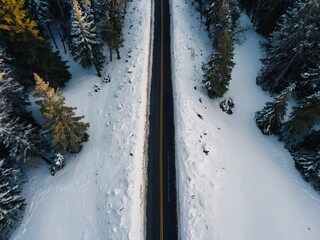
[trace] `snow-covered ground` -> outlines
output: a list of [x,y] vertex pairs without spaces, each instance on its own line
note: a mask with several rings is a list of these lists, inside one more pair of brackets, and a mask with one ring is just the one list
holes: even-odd
[[[301,177],[295,169],[291,156],[275,138],[261,134],[254,121],[254,113],[270,99],[255,83],[255,78],[260,66],[261,50],[258,42],[264,40],[251,30],[245,34],[246,40],[235,48],[235,66],[228,96],[232,97],[236,103],[233,116],[220,111],[219,100],[209,99],[201,83],[202,75],[201,64],[206,61],[212,49],[199,15],[188,0],[172,0],[172,40],[176,133],[177,176],[179,205],[179,232],[181,240],[265,240],[320,240],[320,197]],[[48,165],[41,163],[38,169],[28,169],[29,181],[25,184],[23,193],[28,203],[22,223],[10,239],[17,240],[62,240],[79,239],[83,240],[126,239],[140,240],[144,238],[145,204],[145,148],[148,98],[151,13],[151,0],[133,0],[129,6],[124,29],[125,47],[121,49],[122,60],[115,60],[107,65],[102,76],[111,76],[111,83],[104,83],[95,74],[95,70],[84,70],[77,64],[70,60],[73,77],[64,90],[67,105],[78,107],[77,114],[86,116],[86,121],[90,122],[90,140],[79,154],[66,156],[66,167],[53,177],[49,174]],[[242,14],[241,24],[250,25],[249,19]],[[96,93],[93,89],[95,83],[102,89]],[[202,150],[209,150],[208,156]]]
[[[124,28],[125,47],[121,49],[122,60],[115,60],[107,65],[103,72],[104,77],[110,75],[111,83],[103,83],[101,78],[96,77],[94,69],[84,70],[76,63],[70,61],[73,77],[64,90],[67,105],[77,107],[78,115],[85,115],[85,120],[91,124],[89,131],[90,140],[79,154],[66,156],[66,167],[52,177],[46,164],[40,164],[39,168],[28,170],[29,181],[24,185],[24,196],[28,203],[21,226],[15,231],[11,239],[32,240],[66,240],[143,239],[144,233],[145,183],[145,144],[147,105],[147,90],[149,86],[149,61],[151,14],[151,2],[147,0],[133,0],[129,5]],[[93,89],[94,84],[98,84],[102,90],[96,93]],[[69,55],[64,58],[69,59]]]
[[[216,100],[209,99],[201,83],[202,78],[201,63],[206,61],[211,50],[211,45],[206,33],[204,24],[200,24],[200,16],[194,9],[190,1],[180,0],[172,0],[172,30],[174,95],[176,111],[175,120],[176,128],[177,174],[180,220],[180,239],[211,240],[320,240],[320,196],[301,177],[295,168],[292,158],[275,137],[264,136],[256,126],[254,119],[254,113],[263,107],[265,102],[271,99],[255,84],[255,78],[260,67],[261,49],[258,42],[264,40],[251,30],[245,34],[246,40],[240,45],[235,46],[235,58],[236,65],[233,72],[233,76],[227,96],[233,98],[235,102],[234,115],[228,115],[220,110],[219,103],[222,99]],[[242,13],[240,20],[242,25],[250,25],[249,19]],[[204,148],[209,150],[208,156],[203,152]],[[204,118],[199,119],[198,113]]]

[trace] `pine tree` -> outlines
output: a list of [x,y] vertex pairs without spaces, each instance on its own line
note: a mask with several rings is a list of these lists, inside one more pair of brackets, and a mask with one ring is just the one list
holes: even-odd
[[0,135],[1,150],[7,152],[7,155],[1,156],[9,157],[19,162],[24,162],[34,160],[39,148],[39,138],[37,129],[32,124],[32,119],[29,113],[25,113],[26,97],[23,87],[13,79],[9,65],[5,63],[4,58],[1,58],[1,54],[3,54],[0,49]]
[[8,151],[10,159],[12,159],[18,162],[32,162],[36,161],[39,151],[40,147],[38,131],[30,124],[25,122],[22,122],[19,118],[14,116],[11,109],[10,110],[10,105],[6,105],[6,106],[1,103],[0,108],[0,142],[4,148]]
[[309,151],[297,152],[294,156],[295,163],[296,167],[301,173],[307,181],[310,181],[315,188],[319,190],[320,190],[320,150],[316,150],[314,151]]
[[300,96],[307,96],[312,94],[315,92],[320,91],[320,65],[318,65],[317,68],[313,69],[311,69],[308,71],[302,74],[301,86],[299,86],[300,90],[299,89]]
[[25,107],[28,103],[27,102],[27,98],[26,93],[22,85],[13,79],[14,76],[13,72],[13,68],[9,65],[9,61],[12,60],[6,53],[4,49],[0,46],[0,102],[12,105],[14,111],[20,114],[23,110],[24,112]]
[[232,20],[228,2],[225,0],[215,0],[217,1],[212,1],[212,3],[208,6],[206,10],[207,14],[207,19],[206,23],[207,29],[209,33],[209,36],[213,39],[214,45],[216,45],[218,40],[219,36],[223,34],[224,30],[227,29],[231,31],[233,25],[232,24]]
[[53,1],[45,0],[38,0],[36,10],[36,17],[39,23],[45,25],[47,25],[46,26],[56,48],[58,49],[58,47],[52,32],[50,24],[54,22],[54,17],[52,13],[51,4],[49,4]]
[[295,87],[295,84],[291,84],[290,86],[285,89],[282,93],[275,98],[273,102],[267,102],[265,107],[261,110],[257,112],[256,111],[255,118],[257,125],[264,135],[265,134],[269,135],[272,134],[277,134],[281,128],[283,119],[286,113],[288,99],[290,96]]
[[314,187],[318,190],[320,190],[320,130],[315,130],[311,132],[311,133],[304,137],[302,141],[294,148],[293,157],[294,158],[296,167],[307,181],[311,182]]
[[297,90],[301,91],[300,84],[301,78],[301,74],[306,72],[310,69],[316,69],[320,56],[320,41],[318,41],[320,34],[319,28],[320,24],[320,5],[319,1],[302,0],[298,0],[296,4],[283,16],[278,28],[278,29],[271,34],[270,43],[267,49],[266,58],[262,60],[264,65],[257,79],[257,83],[261,85],[263,89],[275,93],[282,91],[290,82],[297,82]]
[[277,27],[277,23],[280,18],[292,4],[293,4],[294,0],[240,0],[241,5],[247,10],[247,14],[251,16],[252,23],[257,27],[257,31],[267,37],[268,37],[271,32]]
[[89,135],[85,132],[89,127],[89,123],[85,123],[80,120],[85,117],[81,116],[79,117],[75,116],[75,110],[76,108],[65,106],[65,98],[62,93],[59,89],[56,90],[50,87],[48,83],[46,83],[36,74],[34,74],[36,85],[33,94],[36,97],[41,99],[35,102],[41,106],[40,110],[44,118],[44,133],[49,133],[51,137],[51,147],[55,152],[59,152],[63,154],[69,151],[74,152],[79,152],[82,147],[82,143],[88,141]]
[[288,148],[291,149],[300,141],[302,137],[308,133],[311,129],[313,127],[320,122],[320,91],[319,91],[309,96],[304,98],[298,106],[294,107],[292,113],[291,111],[290,119],[285,123],[283,127],[282,132],[283,137],[282,138]]
[[108,45],[109,49],[110,61],[112,61],[112,51],[116,51],[118,60],[119,59],[121,59],[120,54],[119,48],[122,47],[123,40],[121,32],[118,31],[121,31],[115,22],[110,16],[108,11],[106,11],[105,14],[105,21],[101,34],[102,38]]
[[302,141],[298,144],[297,151],[301,151],[299,150],[305,151],[309,151],[320,150],[320,130],[315,130],[311,132],[311,133],[304,137]]
[[[1,0],[0,9],[0,28],[1,40],[5,43],[6,49],[10,55],[14,57],[14,64],[20,68],[25,70],[20,77],[22,79],[28,79],[27,74],[31,80],[32,71],[36,71],[42,74],[45,79],[49,76],[51,76],[50,82],[54,86],[64,86],[64,83],[72,77],[67,70],[66,62],[61,60],[61,56],[56,52],[52,52],[50,46],[43,38],[40,34],[38,28],[37,23],[29,17],[28,11],[24,10],[24,1],[21,0],[12,2],[12,0]],[[23,82],[24,85],[28,85],[28,82]]]
[[38,27],[36,22],[28,17],[28,12],[24,9],[25,5],[25,0],[0,0],[0,28],[11,33],[20,34],[24,35],[28,33],[34,37],[39,40],[43,40],[39,33]]
[[93,65],[95,68],[99,77],[101,77],[101,72],[103,65],[105,59],[102,53],[102,47],[99,42],[93,15],[92,15],[90,6],[90,11],[87,10],[83,11],[80,6],[77,0],[73,0],[73,19],[71,32],[72,42],[72,54],[75,60],[80,62],[83,67],[89,67]]
[[236,23],[240,16],[240,5],[238,0],[229,0],[227,1],[229,6],[231,19],[232,23],[232,30],[234,30],[237,25]]
[[207,90],[209,95],[211,98],[218,97],[222,97],[228,89],[229,83],[230,82],[232,69],[234,65],[233,58],[233,46],[232,39],[228,30],[225,29],[218,39],[216,48],[209,61],[207,64],[203,65],[204,75],[204,84]]
[[20,196],[20,191],[19,187],[16,183],[16,179],[19,172],[18,170],[7,166],[6,165],[4,160],[0,160],[0,238],[4,240],[8,231],[13,225],[15,221],[19,219],[20,213],[24,208],[25,204],[25,200]]

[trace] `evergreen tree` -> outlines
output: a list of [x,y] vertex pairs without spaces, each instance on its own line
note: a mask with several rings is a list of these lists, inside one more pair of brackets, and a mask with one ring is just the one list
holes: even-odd
[[20,191],[19,187],[16,182],[17,176],[19,172],[18,170],[7,166],[6,165],[4,160],[0,160],[0,238],[5,239],[7,233],[10,228],[13,227],[14,222],[19,219],[20,213],[24,208],[25,204],[25,200],[20,196]]
[[235,26],[236,28],[236,23],[240,16],[240,5],[238,0],[228,0],[228,4],[229,6],[230,12],[232,23],[232,29],[234,30]]
[[303,140],[299,143],[297,148],[295,149],[298,151],[309,151],[320,150],[320,130],[315,130],[303,138]]
[[231,15],[228,2],[225,0],[215,0],[208,6],[206,10],[207,14],[207,19],[206,24],[208,32],[209,32],[209,36],[213,39],[214,45],[216,45],[218,40],[219,36],[222,35],[224,30],[227,29],[231,31],[232,27],[232,22]]
[[2,157],[9,157],[20,162],[26,162],[34,159],[39,147],[39,138],[37,130],[32,124],[32,119],[29,113],[25,113],[26,99],[25,91],[22,86],[12,78],[10,66],[5,63],[3,58],[1,58],[1,49],[0,52],[0,138],[1,150],[7,152],[7,155],[3,155]]
[[85,123],[80,120],[84,118],[83,116],[77,117],[74,111],[76,108],[65,106],[65,98],[62,93],[59,89],[55,90],[49,86],[49,84],[44,82],[37,74],[34,74],[36,82],[36,86],[33,92],[34,96],[41,99],[35,102],[41,106],[40,110],[44,118],[44,133],[49,133],[52,138],[51,141],[52,142],[51,147],[55,152],[59,152],[63,154],[69,151],[74,152],[79,152],[82,147],[82,143],[88,141],[89,136],[86,132],[89,126],[89,123]]
[[118,60],[119,59],[121,59],[120,54],[119,48],[122,47],[123,40],[121,32],[121,28],[119,31],[119,27],[116,26],[119,24],[116,24],[115,20],[111,18],[108,11],[106,11],[105,14],[105,20],[103,28],[101,34],[102,38],[107,44],[109,48],[110,61],[112,61],[112,51],[116,51]]
[[45,25],[47,25],[46,26],[56,48],[58,49],[58,47],[52,32],[50,24],[54,22],[54,17],[52,13],[51,4],[49,4],[53,1],[45,0],[38,0],[36,11],[36,17],[38,21],[38,23]]
[[27,33],[31,34],[34,37],[39,40],[43,40],[39,33],[38,27],[36,22],[28,17],[28,12],[24,9],[25,5],[25,0],[0,0],[0,28],[10,33],[21,34],[25,37]]
[[[53,86],[64,86],[64,83],[71,78],[71,74],[67,71],[66,62],[61,60],[61,56],[56,52],[52,52],[50,46],[40,35],[36,22],[30,19],[28,13],[24,8],[24,1],[22,0],[12,2],[12,0],[1,0],[0,9],[0,30],[1,39],[5,44],[6,49],[10,55],[14,57],[14,65],[25,70],[20,77],[22,79],[28,79],[28,74],[31,80],[32,71],[36,71],[42,74],[46,80],[48,76],[51,76],[50,81]],[[28,85],[27,82],[23,82],[24,85]]]
[[87,10],[83,11],[80,6],[77,0],[73,0],[73,19],[71,32],[72,42],[72,53],[75,60],[80,62],[83,67],[89,67],[93,65],[95,68],[99,77],[101,77],[101,72],[103,65],[105,59],[102,53],[102,47],[99,42],[95,24],[94,22],[94,18],[91,12],[91,6],[89,11]]
[[232,69],[234,65],[233,58],[233,46],[232,39],[228,30],[226,28],[219,37],[218,39],[216,48],[209,61],[207,64],[203,65],[204,75],[204,84],[207,90],[209,95],[211,98],[216,97],[222,97],[227,90],[230,82]]
[[292,4],[295,0],[265,0],[260,6],[257,12],[257,19],[255,20],[257,28],[257,31],[265,36],[269,36],[270,33],[275,29],[280,18],[285,12]]
[[295,163],[296,167],[301,173],[306,180],[311,182],[314,187],[318,190],[320,190],[320,150],[316,150],[314,151],[307,151],[297,152],[294,156]]
[[0,110],[0,142],[7,151],[9,153],[9,157],[19,162],[34,162],[36,159],[39,152],[39,137],[35,128],[30,124],[21,121],[18,117],[14,117],[10,108],[10,104],[6,106],[1,103]]
[[240,0],[241,5],[247,10],[247,14],[251,16],[252,23],[257,27],[257,31],[267,37],[276,27],[277,23],[280,18],[292,4],[295,0]]
[[25,107],[28,103],[27,102],[27,98],[26,93],[22,85],[13,79],[14,75],[12,66],[9,65],[9,61],[13,59],[9,58],[4,49],[0,46],[0,102],[12,105],[13,109],[13,111],[17,113],[18,114],[24,111]]
[[312,69],[302,74],[302,78],[300,86],[299,85],[300,91],[299,89],[300,96],[305,96],[313,94],[315,92],[320,91],[320,65],[318,65],[316,69]]
[[57,26],[58,34],[59,36],[64,49],[64,52],[67,53],[67,48],[65,44],[65,41],[70,51],[71,47],[71,38],[70,34],[71,30],[71,17],[72,1],[68,0],[52,0],[54,1],[50,1],[51,10],[53,15],[55,18]]
[[291,113],[290,118],[284,125],[282,131],[283,139],[289,149],[292,149],[301,139],[305,135],[310,131],[312,127],[313,127],[320,122],[320,91],[309,96],[304,98],[299,105],[295,107]]
[[257,125],[264,135],[265,134],[269,135],[273,133],[277,134],[281,128],[282,122],[284,117],[286,113],[288,99],[290,96],[295,87],[295,84],[291,84],[290,86],[285,89],[282,93],[275,98],[273,102],[267,102],[265,107],[261,110],[257,112],[256,111],[255,118]]
[[306,72],[310,69],[316,69],[320,56],[320,33],[319,29],[320,23],[320,5],[319,1],[302,0],[298,0],[296,4],[283,16],[281,21],[277,30],[271,34],[270,43],[267,50],[266,58],[262,60],[264,65],[257,79],[257,83],[261,85],[263,89],[275,93],[282,91],[290,82],[297,82],[297,91],[301,91],[300,85],[301,77],[300,79],[301,74]]

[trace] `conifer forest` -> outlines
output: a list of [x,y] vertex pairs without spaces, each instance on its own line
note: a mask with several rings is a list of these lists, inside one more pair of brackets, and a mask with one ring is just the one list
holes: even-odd
[[[48,164],[54,176],[57,162],[62,163],[65,155],[79,153],[90,139],[88,132],[90,126],[83,115],[77,115],[75,106],[68,106],[63,90],[72,76],[69,70],[69,63],[62,58],[61,54],[67,54],[84,69],[92,68],[98,77],[104,77],[103,72],[108,62],[121,60],[121,48],[125,45],[123,27],[130,0],[0,0],[0,239],[9,239],[11,233],[21,219],[27,202],[22,196],[23,182],[27,181],[23,173],[26,168],[36,168],[40,161]],[[207,62],[202,63],[203,79],[199,80],[210,99],[220,99],[226,96],[234,67],[234,44],[241,41],[238,35],[247,30],[236,27],[241,13],[248,15],[256,31],[266,39],[261,43],[264,53],[261,61],[262,65],[255,83],[273,99],[253,116],[257,126],[263,135],[274,135],[291,154],[295,166],[302,176],[316,191],[320,191],[320,0],[185,0],[192,3],[200,15],[208,35],[213,50]],[[41,122],[33,116],[30,110],[31,103],[37,106],[41,114]]]

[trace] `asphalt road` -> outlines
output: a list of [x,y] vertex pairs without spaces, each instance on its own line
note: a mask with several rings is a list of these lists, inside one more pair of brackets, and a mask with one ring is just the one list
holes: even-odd
[[155,9],[154,24],[153,59],[150,99],[149,134],[148,165],[148,183],[147,206],[147,240],[173,240],[177,239],[177,213],[175,163],[174,125],[173,102],[171,73],[170,34],[170,23],[169,0],[154,0]]

